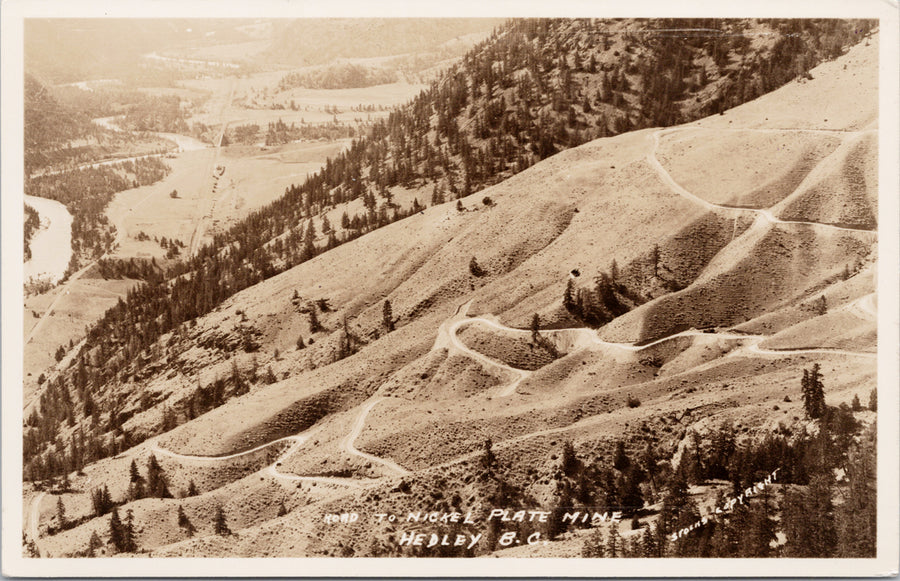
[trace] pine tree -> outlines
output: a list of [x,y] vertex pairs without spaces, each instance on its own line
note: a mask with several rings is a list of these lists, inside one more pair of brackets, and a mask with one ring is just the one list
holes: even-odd
[[116,552],[120,552],[124,551],[124,532],[122,523],[119,516],[117,507],[113,505],[109,523],[109,534],[110,542]]
[[285,505],[283,500],[281,500],[279,504],[279,507],[277,515],[278,517],[286,515],[288,511]]
[[591,534],[587,536],[582,546],[581,556],[585,558],[600,558],[604,557],[604,552],[606,544],[602,528],[596,528]]
[[58,526],[60,530],[64,530],[67,528],[68,522],[66,518],[66,513],[65,506],[62,500],[61,495],[57,499],[57,516]]
[[122,531],[122,552],[132,553],[137,551],[137,545],[135,537],[134,522],[133,512],[130,508],[126,513],[126,517],[124,523]]
[[386,299],[383,305],[383,324],[387,332],[390,332],[394,330],[394,324],[391,305],[390,301]]
[[801,558],[826,558],[835,556],[837,539],[834,523],[831,486],[829,476],[825,474],[813,475],[804,491],[786,491],[783,497],[782,512],[782,526],[786,539],[783,552],[786,557]]
[[538,313],[534,313],[531,322],[530,328],[533,342],[538,343],[539,340],[540,320]]
[[653,269],[653,277],[659,277],[659,272],[660,252],[658,244],[654,244],[651,251],[651,262]]
[[871,558],[876,556],[877,526],[877,485],[875,459],[875,435],[878,428],[873,424],[860,438],[860,442],[850,451],[846,465],[848,484],[843,503],[835,508],[835,521],[837,536],[836,558]]
[[870,393],[868,408],[871,411],[877,411],[877,393],[876,389],[872,389]]
[[151,453],[148,459],[147,478],[147,483],[148,493],[154,497],[161,498],[172,498],[171,494],[168,488],[167,480],[162,468],[159,464],[154,454]]
[[809,419],[816,419],[822,417],[826,411],[826,407],[824,395],[824,388],[819,364],[815,363],[810,371],[804,369],[804,373],[802,381],[802,394],[805,410]]
[[196,529],[187,516],[183,509],[182,505],[179,504],[177,515],[179,528],[180,527],[184,529],[188,537],[192,537],[196,531]]
[[87,554],[88,557],[93,557],[96,555],[96,551],[102,547],[102,542],[95,529],[92,533],[88,543]]
[[624,442],[623,440],[617,440],[614,458],[614,468],[620,471],[626,470],[632,463],[626,453]]
[[622,539],[619,533],[618,528],[614,522],[610,527],[609,536],[608,534],[605,552],[605,557],[610,558],[622,557]]
[[140,474],[136,464],[136,461],[133,459],[130,466],[130,481],[128,493],[129,499],[134,500],[140,499],[144,497],[144,479]]
[[323,328],[318,319],[316,313],[315,307],[312,307],[309,311],[309,322],[310,332],[313,333],[323,330]]
[[221,505],[217,505],[214,524],[214,530],[216,535],[225,536],[230,535],[231,531],[227,524],[223,507]]
[[574,312],[576,307],[575,296],[574,280],[571,278],[569,278],[564,292],[563,299],[563,306],[570,312]]
[[200,493],[199,492],[194,481],[191,479],[189,482],[187,493],[188,496],[196,496]]

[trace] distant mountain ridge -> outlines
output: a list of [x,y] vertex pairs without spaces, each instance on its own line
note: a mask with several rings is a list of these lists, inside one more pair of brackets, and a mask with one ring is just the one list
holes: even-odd
[[468,34],[489,32],[492,28],[503,24],[503,19],[491,18],[311,18],[294,20],[278,24],[271,46],[262,54],[262,58],[270,62],[294,66],[302,66],[325,63],[341,58],[367,58],[389,56],[435,50],[443,43]]

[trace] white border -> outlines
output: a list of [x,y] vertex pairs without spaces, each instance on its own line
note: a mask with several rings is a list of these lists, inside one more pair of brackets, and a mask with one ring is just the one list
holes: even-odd
[[[900,359],[900,311],[897,268],[900,263],[900,182],[897,162],[900,158],[898,54],[900,50],[898,3],[890,0],[847,1],[843,0],[766,0],[744,3],[733,0],[654,1],[529,0],[429,2],[409,0],[366,1],[332,0],[328,2],[163,0],[157,1],[49,0],[45,1],[5,0],[2,5],[0,44],[2,51],[2,112],[0,158],[2,227],[2,424],[9,437],[2,438],[2,571],[4,575],[85,577],[188,576],[413,576],[456,577],[463,576],[576,577],[719,576],[729,577],[800,576],[897,576],[898,560],[898,444],[900,437],[898,366]],[[874,559],[612,559],[599,561],[579,559],[263,559],[26,559],[21,557],[22,501],[21,493],[22,357],[22,251],[23,207],[20,196],[23,184],[23,19],[57,17],[153,17],[206,18],[213,17],[399,17],[452,16],[517,17],[542,16],[573,17],[841,17],[880,18],[879,216],[878,443],[878,557]]]

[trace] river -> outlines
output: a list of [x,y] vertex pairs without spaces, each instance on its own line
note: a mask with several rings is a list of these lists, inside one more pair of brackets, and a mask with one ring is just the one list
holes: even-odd
[[46,279],[55,284],[62,278],[70,262],[72,253],[71,242],[72,216],[64,205],[54,200],[25,195],[24,202],[39,213],[41,226],[32,237],[30,244],[32,258],[24,264],[24,281],[34,278]]
[[[40,217],[41,226],[34,234],[30,243],[33,258],[24,264],[24,280],[34,279],[43,279],[55,284],[63,277],[71,259],[71,238],[72,216],[64,205],[53,200],[25,195],[24,202],[37,211]],[[179,152],[206,149],[209,145],[192,137],[178,134],[157,132],[153,134],[177,143]],[[150,154],[118,159],[83,164],[78,168],[96,167],[150,157],[161,157],[163,154]],[[110,130],[121,131],[114,121],[115,117],[95,118],[94,123]],[[52,175],[70,170],[58,170],[38,175]]]

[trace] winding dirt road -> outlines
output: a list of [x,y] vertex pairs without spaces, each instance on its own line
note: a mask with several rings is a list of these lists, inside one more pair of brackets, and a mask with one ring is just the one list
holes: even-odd
[[[861,228],[846,227],[810,221],[784,220],[777,217],[768,209],[738,207],[718,204],[713,203],[694,194],[678,184],[661,163],[657,156],[660,138],[663,134],[670,134],[692,129],[679,127],[658,130],[652,133],[652,146],[646,156],[647,161],[666,185],[676,193],[695,203],[703,206],[710,210],[717,210],[738,213],[752,213],[763,218],[768,224],[784,224],[805,225],[839,231],[876,233],[876,230]],[[750,130],[741,131],[757,131],[770,133],[787,132],[828,133],[835,133],[847,135],[847,139],[856,140],[867,134],[878,130],[852,131],[839,131],[805,130],[798,129],[790,130]],[[814,174],[815,170],[827,162],[828,158],[841,148],[837,148],[833,153],[822,160],[807,174],[807,178]],[[807,179],[803,179],[794,191],[803,186]]]
[[374,463],[380,464],[398,475],[406,475],[411,472],[389,459],[381,458],[361,451],[354,447],[354,443],[360,434],[365,425],[366,418],[371,411],[377,404],[386,399],[385,397],[378,397],[369,401],[363,408],[353,425],[352,429],[342,441],[341,445],[344,450],[350,454],[358,456]]
[[47,493],[41,492],[35,496],[31,503],[27,525],[22,528],[27,528],[31,539],[34,543],[39,557],[44,556],[46,552],[41,550],[39,525],[40,505]]
[[[340,485],[355,488],[364,488],[377,483],[381,479],[373,479],[369,482],[365,483],[349,478],[306,476],[280,472],[277,467],[304,444],[314,432],[310,430],[304,433],[277,439],[248,450],[223,456],[202,456],[181,454],[167,450],[155,442],[150,447],[151,452],[158,455],[185,461],[218,462],[246,456],[282,442],[292,442],[292,445],[280,454],[277,459],[266,468],[266,473],[275,478],[291,481],[301,481]],[[354,444],[364,427],[367,416],[376,405],[387,398],[377,397],[368,401],[362,408],[348,433],[341,442],[341,448],[350,454],[384,466],[397,475],[408,475],[409,471],[391,460],[378,457],[358,450]]]
[[[821,347],[789,349],[766,349],[759,347],[759,343],[771,337],[764,335],[733,333],[712,333],[695,330],[688,330],[661,338],[645,344],[607,342],[599,339],[595,330],[583,328],[570,328],[568,329],[555,329],[549,332],[562,332],[582,334],[591,341],[593,345],[612,348],[635,353],[681,337],[705,337],[749,342],[746,350],[752,354],[783,357],[802,354],[831,354],[875,358],[877,354],[870,352]],[[493,320],[481,317],[473,317],[453,322],[447,329],[450,344],[456,349],[485,364],[502,370],[516,373],[519,377],[505,387],[499,397],[510,396],[524,379],[530,376],[531,372],[513,367],[489,357],[466,346],[456,334],[459,329],[468,324],[481,324],[512,334],[530,335],[530,331],[505,326]],[[874,293],[850,304],[862,303],[871,299]],[[735,350],[728,355],[732,356],[745,352],[742,350]]]

